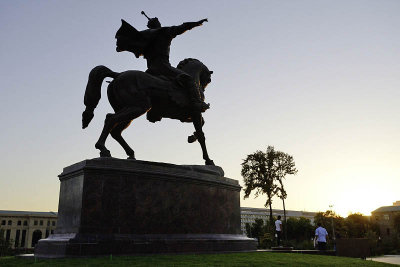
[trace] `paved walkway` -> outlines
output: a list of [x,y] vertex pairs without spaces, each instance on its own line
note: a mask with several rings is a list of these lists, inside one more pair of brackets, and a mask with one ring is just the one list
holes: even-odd
[[393,264],[398,265],[400,266],[400,255],[384,255],[384,256],[369,258],[366,259],[369,260],[380,262]]

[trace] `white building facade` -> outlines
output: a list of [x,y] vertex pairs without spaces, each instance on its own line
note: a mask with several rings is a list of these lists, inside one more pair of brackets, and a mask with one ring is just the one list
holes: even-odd
[[53,234],[57,223],[57,212],[43,212],[21,211],[0,210],[0,232],[3,233],[5,239],[11,242],[13,248],[32,248],[35,246],[39,239],[48,237],[51,234]]

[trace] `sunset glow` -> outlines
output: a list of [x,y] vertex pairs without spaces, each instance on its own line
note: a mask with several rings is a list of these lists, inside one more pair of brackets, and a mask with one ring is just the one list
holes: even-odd
[[[400,1],[208,1],[120,1],[116,4],[109,1],[0,1],[0,21],[2,36],[0,52],[1,64],[0,117],[3,124],[0,141],[0,209],[48,211],[58,211],[59,177],[64,167],[83,160],[100,157],[94,143],[99,137],[107,113],[114,112],[106,100],[107,95],[105,85],[93,120],[85,132],[81,128],[81,115],[84,109],[83,99],[89,72],[95,65],[105,65],[118,72],[128,70],[146,70],[146,60],[126,52],[116,53],[115,33],[124,19],[140,30],[146,29],[147,18],[140,14],[141,9],[158,17],[162,25],[178,25],[185,22],[208,18],[208,22],[175,39],[171,46],[170,61],[175,67],[183,58],[198,58],[214,72],[206,93],[206,102],[212,105],[204,114],[204,129],[210,158],[225,170],[225,176],[243,183],[240,171],[242,161],[247,155],[270,145],[293,156],[299,173],[284,180],[287,193],[286,207],[291,210],[326,211],[332,204],[334,211],[342,216],[357,212],[369,215],[371,211],[400,199],[399,137],[400,129]],[[187,144],[187,137],[195,131],[192,124],[166,119],[153,124],[143,116],[133,122],[123,135],[139,160],[192,165],[204,165],[199,143]],[[119,144],[110,138],[106,144],[115,158],[127,158]],[[241,207],[264,207],[265,197],[241,199]],[[273,208],[282,209],[280,199],[274,199]]]

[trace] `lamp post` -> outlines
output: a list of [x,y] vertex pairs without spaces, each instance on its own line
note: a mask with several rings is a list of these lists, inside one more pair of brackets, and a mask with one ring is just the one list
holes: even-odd
[[[333,214],[331,214],[332,229],[333,243],[333,248],[336,252],[336,245],[335,238],[336,240],[334,226]],[[332,213],[333,213],[333,205],[329,205],[329,207]]]

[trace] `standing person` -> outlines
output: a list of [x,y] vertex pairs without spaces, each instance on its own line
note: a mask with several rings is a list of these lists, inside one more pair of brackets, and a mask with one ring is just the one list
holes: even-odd
[[321,223],[317,223],[318,227],[315,232],[315,236],[318,243],[318,250],[326,250],[327,238],[328,234],[327,230],[323,227],[322,228]]
[[276,234],[277,242],[277,246],[280,246],[281,235],[282,231],[282,223],[280,219],[281,219],[281,218],[280,214],[275,222]]

